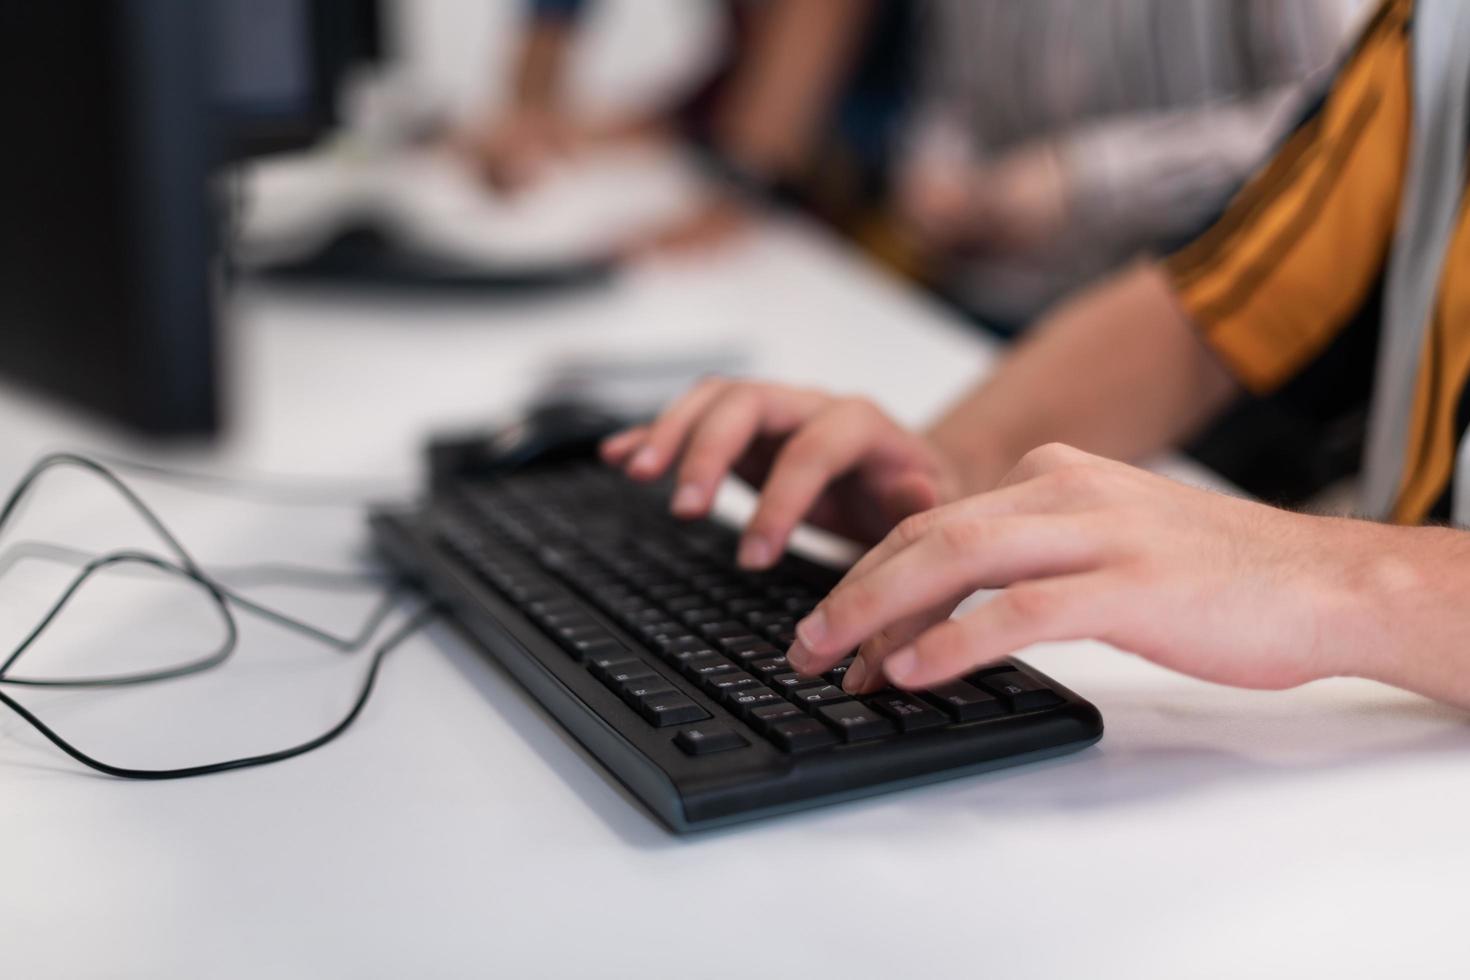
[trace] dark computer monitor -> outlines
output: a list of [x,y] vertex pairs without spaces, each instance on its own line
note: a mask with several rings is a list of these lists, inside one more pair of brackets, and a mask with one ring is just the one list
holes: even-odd
[[305,145],[334,123],[335,84],[349,63],[381,45],[361,0],[0,0],[0,325],[0,374],[149,434],[206,435],[220,427],[222,414],[216,322],[220,295],[219,218],[227,211],[212,179],[222,163],[242,156]]

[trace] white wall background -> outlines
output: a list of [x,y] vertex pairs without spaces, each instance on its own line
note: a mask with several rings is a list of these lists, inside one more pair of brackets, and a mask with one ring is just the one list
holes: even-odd
[[[722,25],[713,5],[693,0],[597,0],[580,35],[567,97],[590,113],[646,105],[697,78],[722,43]],[[521,0],[396,0],[389,8],[400,61],[393,75],[419,107],[461,118],[501,101],[506,92],[523,6]]]

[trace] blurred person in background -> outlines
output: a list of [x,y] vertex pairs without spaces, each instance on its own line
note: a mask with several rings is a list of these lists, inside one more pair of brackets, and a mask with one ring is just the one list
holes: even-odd
[[1359,0],[927,0],[919,29],[924,52],[917,79],[919,93],[899,183],[898,208],[927,254],[920,262],[939,288],[987,325],[1009,334],[1021,329],[1053,302],[1139,253],[1175,240],[1221,206],[1229,192],[1252,171],[1290,121],[1302,82],[1331,63]]
[[[1362,7],[1357,0],[926,0],[920,31],[926,50],[897,196],[900,262],[981,323],[1004,336],[1015,336],[1058,300],[1145,252],[1167,249],[1223,205],[1303,109]],[[1363,418],[1325,418],[1282,398],[1244,395],[1186,447],[1192,456],[1251,493],[1290,504],[1311,500],[1352,473]]]
[[835,212],[862,188],[832,189],[829,169],[819,183],[811,180],[819,159],[845,158],[843,184],[868,186],[893,141],[909,56],[907,0],[717,0],[728,23],[726,52],[702,86],[671,104],[633,117],[593,120],[579,118],[562,102],[561,91],[579,25],[591,0],[528,0],[509,104],[498,108],[465,139],[472,161],[493,186],[508,193],[535,180],[556,157],[601,145],[673,131],[694,143],[715,180],[707,200],[690,215],[648,239],[629,243],[629,251],[695,247],[720,241],[743,225],[748,202],[795,198],[822,209],[824,193]]

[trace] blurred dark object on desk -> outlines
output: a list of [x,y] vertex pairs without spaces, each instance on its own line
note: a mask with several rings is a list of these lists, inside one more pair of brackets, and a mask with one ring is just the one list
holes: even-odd
[[318,246],[298,257],[263,264],[250,272],[256,277],[275,284],[321,286],[394,292],[498,294],[518,296],[555,295],[568,290],[606,285],[617,267],[613,259],[580,259],[561,263],[495,264],[467,259],[413,240],[389,221],[365,216],[343,223]]

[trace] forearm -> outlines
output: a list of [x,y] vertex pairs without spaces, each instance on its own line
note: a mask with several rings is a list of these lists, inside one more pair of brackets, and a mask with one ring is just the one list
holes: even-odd
[[573,30],[573,22],[568,16],[533,16],[528,23],[517,58],[512,90],[512,100],[519,108],[548,110],[553,109],[559,97],[560,87]]
[[929,435],[958,467],[968,493],[990,488],[1029,448],[1060,441],[1112,459],[1135,460],[1176,444],[1222,410],[1236,394],[1236,383],[1203,343],[1176,302],[1163,275],[1153,263],[1139,263],[1061,306],[1030,333],[994,374],[949,411],[930,430]]
[[752,49],[737,73],[716,124],[721,149],[740,164],[773,176],[785,175],[802,165],[824,117],[829,113],[840,83],[851,63],[873,8],[873,0],[781,0],[770,5],[757,29]]

